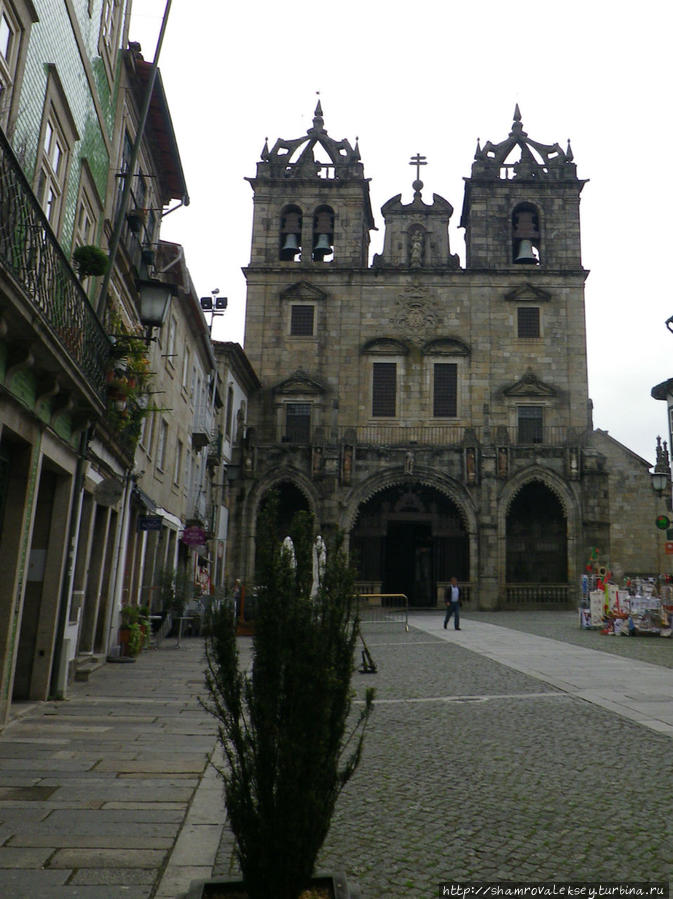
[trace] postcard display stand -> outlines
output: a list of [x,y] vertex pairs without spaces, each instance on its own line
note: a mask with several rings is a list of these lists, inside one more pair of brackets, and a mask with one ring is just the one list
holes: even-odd
[[610,583],[605,584],[598,579],[586,576],[582,577],[579,622],[582,628],[600,629],[601,633],[608,635],[635,636],[653,636],[670,637],[672,633],[673,615],[673,586],[662,579],[648,578],[625,579],[623,587]]

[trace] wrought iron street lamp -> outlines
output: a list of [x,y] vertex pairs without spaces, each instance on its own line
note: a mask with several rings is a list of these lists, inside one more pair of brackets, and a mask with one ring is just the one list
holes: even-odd
[[177,292],[177,286],[173,283],[164,282],[157,279],[141,279],[136,282],[139,295],[139,319],[148,331],[163,325],[166,319],[171,299]]

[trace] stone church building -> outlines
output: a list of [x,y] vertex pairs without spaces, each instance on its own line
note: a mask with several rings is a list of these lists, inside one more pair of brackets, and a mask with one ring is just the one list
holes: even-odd
[[664,569],[664,538],[653,524],[663,502],[652,490],[648,463],[593,426],[587,380],[584,286],[587,275],[581,260],[580,197],[585,181],[579,178],[571,149],[529,139],[517,107],[510,133],[502,142],[478,144],[465,190],[460,224],[465,234],[465,267],[448,244],[452,204],[441,196],[423,197],[419,155],[412,202],[404,204],[399,193],[381,208],[385,229],[382,252],[370,259],[370,231],[376,227],[359,146],[329,137],[319,103],[310,130],[303,136],[264,147],[252,184],[254,207],[251,259],[247,269],[246,353],[263,386],[250,399],[249,426],[241,438],[239,475],[231,484],[230,573],[254,584],[257,515],[268,490],[277,489],[286,521],[299,509],[311,510],[321,535],[343,531],[357,566],[362,592],[406,592],[411,606],[436,606],[453,574],[483,609],[575,604],[580,578],[592,556],[621,576],[658,573]]

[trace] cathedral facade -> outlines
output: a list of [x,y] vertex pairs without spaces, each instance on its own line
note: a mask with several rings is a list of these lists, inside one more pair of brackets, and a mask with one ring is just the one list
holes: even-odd
[[246,353],[262,384],[250,399],[249,426],[241,437],[239,477],[232,484],[231,574],[254,583],[257,516],[269,490],[279,491],[285,525],[300,508],[313,513],[320,534],[343,532],[358,570],[361,592],[406,593],[412,607],[436,606],[454,574],[482,608],[564,606],[576,602],[579,581],[589,559],[601,559],[618,574],[660,572],[664,547],[653,525],[660,503],[650,485],[649,464],[593,426],[588,392],[583,269],[580,236],[580,196],[585,182],[579,178],[571,149],[529,139],[517,107],[509,137],[498,143],[478,144],[465,191],[460,225],[465,232],[465,266],[450,249],[448,227],[454,209],[444,197],[424,198],[420,172],[425,159],[417,155],[413,200],[405,205],[398,194],[381,207],[385,229],[382,252],[369,259],[370,232],[376,225],[358,145],[329,137],[319,103],[310,130],[303,136],[266,145],[251,184],[254,195],[252,251],[247,269]]

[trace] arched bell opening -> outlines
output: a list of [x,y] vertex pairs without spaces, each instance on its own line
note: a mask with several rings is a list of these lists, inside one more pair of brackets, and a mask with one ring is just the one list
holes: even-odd
[[512,262],[521,265],[539,265],[541,260],[541,240],[539,214],[537,208],[529,203],[522,203],[515,208],[512,214]]
[[511,502],[506,519],[506,576],[508,585],[543,584],[568,584],[568,527],[565,509],[555,493],[545,484],[540,481],[533,481],[523,486]]
[[313,236],[312,257],[313,261],[320,262],[329,262],[333,260],[334,256],[334,211],[328,206],[321,206],[316,209],[313,219]]
[[356,520],[350,534],[350,553],[358,574],[358,582],[365,592],[407,594],[411,607],[436,607],[438,591],[454,575],[461,581],[469,581],[469,547],[467,531],[460,508],[445,495],[432,487],[417,482],[406,482],[382,489],[360,506]]
[[292,205],[285,208],[281,214],[279,252],[279,258],[283,261],[294,261],[301,252],[302,246],[302,214],[301,210],[298,206]]

